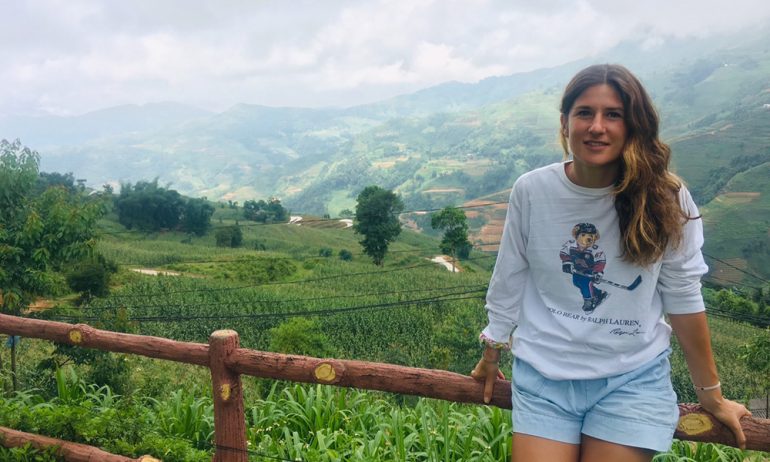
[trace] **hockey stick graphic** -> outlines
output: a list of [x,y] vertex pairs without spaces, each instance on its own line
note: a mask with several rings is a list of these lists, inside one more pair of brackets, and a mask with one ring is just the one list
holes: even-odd
[[[620,284],[609,280],[603,279],[598,280],[593,282],[596,284],[602,284],[602,283],[630,291],[632,291],[643,281],[640,274],[631,284],[627,285]],[[592,276],[577,271],[573,271],[573,274],[577,274],[588,278],[592,278]]]

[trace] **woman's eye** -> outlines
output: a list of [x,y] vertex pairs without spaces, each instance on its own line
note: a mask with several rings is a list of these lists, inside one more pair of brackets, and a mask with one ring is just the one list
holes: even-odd
[[591,116],[591,112],[587,110],[583,109],[579,110],[578,109],[575,113],[575,116],[580,117],[587,117]]
[[612,111],[614,112],[609,112],[607,115],[608,118],[615,119],[622,119],[623,117],[623,115],[621,113]]

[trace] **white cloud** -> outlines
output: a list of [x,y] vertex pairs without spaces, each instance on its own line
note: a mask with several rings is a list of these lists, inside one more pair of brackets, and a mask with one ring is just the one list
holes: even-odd
[[765,0],[735,0],[728,6],[714,0],[650,0],[646,2],[611,0],[550,0],[511,2],[507,0],[340,0],[312,1],[186,0],[103,2],[96,0],[33,0],[26,2],[8,2],[5,27],[0,30],[0,106],[3,112],[82,112],[116,104],[174,100],[220,109],[242,102],[276,105],[352,105],[452,80],[471,82],[490,76],[551,66],[598,53],[631,38],[650,48],[661,46],[669,37],[696,37],[769,23],[770,3]]

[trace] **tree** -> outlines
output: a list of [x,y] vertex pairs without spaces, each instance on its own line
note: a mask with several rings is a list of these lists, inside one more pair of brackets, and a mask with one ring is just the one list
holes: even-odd
[[463,211],[457,208],[451,207],[446,207],[433,215],[431,219],[431,227],[434,229],[444,229],[444,234],[440,244],[440,248],[442,252],[453,257],[453,273],[454,271],[454,260],[458,258],[467,258],[471,249],[471,245],[468,239],[468,230],[467,219]]
[[219,247],[229,247],[233,248],[240,247],[243,241],[243,236],[241,228],[237,225],[233,225],[218,229],[215,234],[216,244]]
[[38,195],[51,187],[62,187],[73,193],[77,191],[77,186],[76,188],[74,174],[70,172],[66,174],[61,174],[57,172],[53,172],[49,173],[45,172],[40,172],[35,185],[35,193]]
[[115,205],[120,223],[129,229],[136,227],[143,231],[157,231],[161,229],[176,229],[180,222],[185,205],[184,199],[177,191],[159,187],[156,179],[151,182],[139,181],[133,187],[130,183],[122,184],[120,193],[115,199]]
[[386,253],[389,245],[401,232],[401,224],[397,217],[404,207],[402,200],[395,193],[377,186],[368,186],[357,196],[356,215],[356,222],[354,226],[355,233],[363,235],[364,239],[359,241],[365,253],[370,256],[376,265],[382,265]]
[[87,301],[94,297],[101,297],[106,296],[109,292],[109,284],[111,275],[115,272],[111,266],[104,258],[99,255],[95,258],[88,258],[78,262],[69,269],[66,274],[66,280],[69,287],[73,290],[82,294],[81,301]]
[[197,236],[202,236],[206,234],[211,225],[210,220],[215,210],[213,206],[206,200],[202,198],[196,199],[189,199],[184,207],[181,220],[183,229],[187,232],[195,234]]
[[279,222],[283,222],[288,221],[289,213],[281,204],[280,199],[271,197],[267,202],[263,200],[255,201],[253,200],[245,201],[243,207],[244,218],[250,220],[264,223]]
[[[20,316],[22,308],[33,301],[36,296],[48,294],[60,289],[63,283],[61,272],[65,264],[91,254],[96,242],[95,235],[95,222],[105,211],[103,202],[99,199],[90,200],[86,197],[59,187],[47,188],[39,197],[34,194],[38,174],[39,154],[23,146],[17,139],[13,144],[3,139],[0,143],[0,311]],[[17,388],[15,343],[11,350],[11,363],[13,386]]]

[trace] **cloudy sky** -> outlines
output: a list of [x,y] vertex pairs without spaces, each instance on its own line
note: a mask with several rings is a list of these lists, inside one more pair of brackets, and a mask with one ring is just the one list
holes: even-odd
[[76,114],[120,104],[177,101],[212,110],[223,110],[239,102],[277,106],[347,106],[373,101],[451,80],[467,82],[564,63],[601,52],[627,39],[659,46],[671,37],[695,37],[770,24],[770,3],[766,0],[427,0],[278,0],[0,0],[4,19],[0,37],[0,115],[39,114]]

